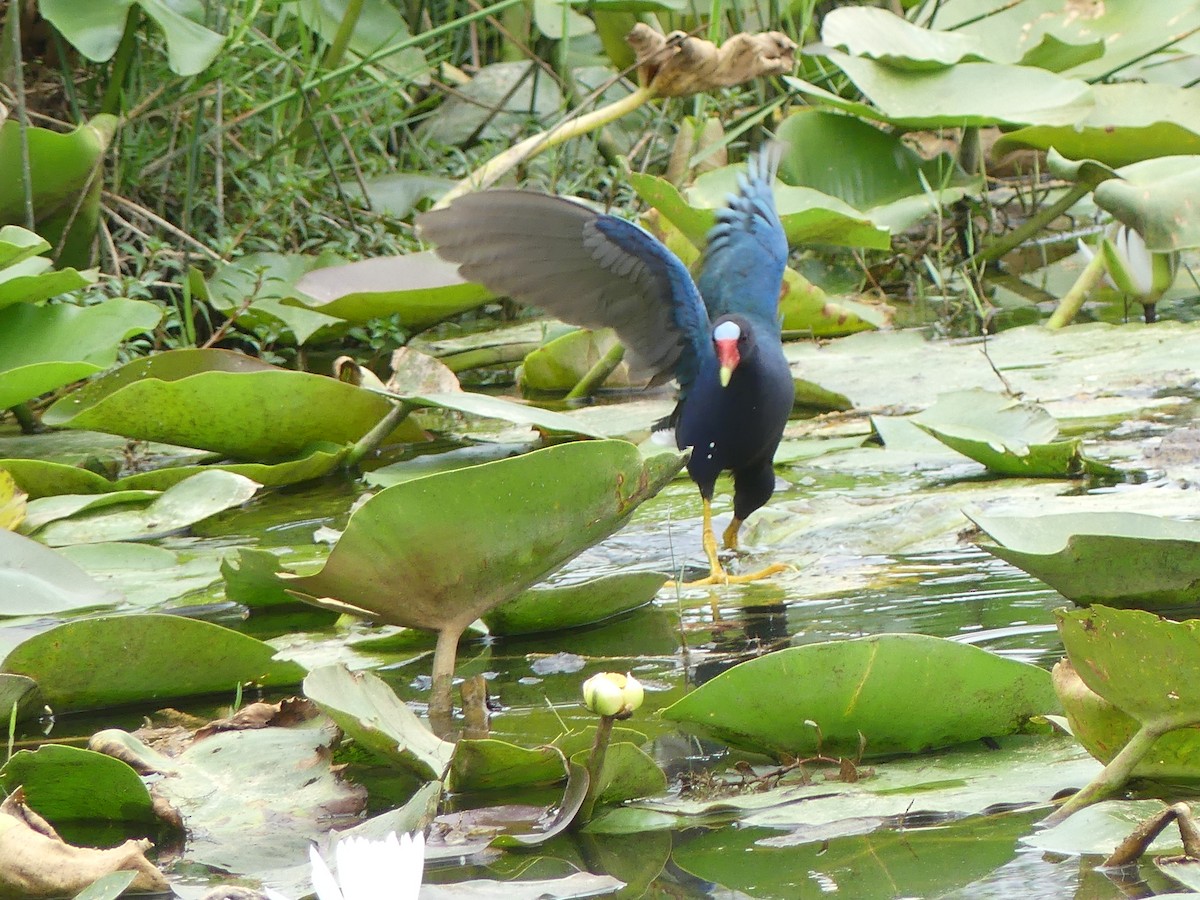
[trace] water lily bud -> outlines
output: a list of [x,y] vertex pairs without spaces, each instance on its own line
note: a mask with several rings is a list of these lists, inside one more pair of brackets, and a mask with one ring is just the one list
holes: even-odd
[[642,705],[644,698],[644,689],[638,680],[634,678],[631,674],[627,674],[624,692],[625,702],[625,710],[631,713],[637,709]]
[[1107,229],[1101,245],[1110,281],[1118,291],[1140,298],[1157,298],[1171,286],[1175,278],[1178,262],[1178,253],[1149,251],[1141,234],[1128,226],[1115,223]]
[[624,675],[617,673],[600,673],[587,680],[583,686],[584,702],[588,709],[602,716],[628,716],[642,704],[644,697],[644,691],[640,683],[630,675]]

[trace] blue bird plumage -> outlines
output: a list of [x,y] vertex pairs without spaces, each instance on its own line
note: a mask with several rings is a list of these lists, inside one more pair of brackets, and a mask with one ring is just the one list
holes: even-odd
[[776,566],[748,576],[726,576],[719,559],[712,529],[710,504],[716,479],[723,470],[734,474],[734,519],[724,535],[726,547],[736,548],[740,523],[769,499],[774,489],[773,458],[793,403],[793,382],[781,345],[778,304],[788,247],[771,192],[780,152],[771,144],[755,156],[710,231],[698,281],[666,246],[635,224],[567,199],[520,191],[492,191],[461,197],[447,208],[423,214],[417,221],[423,235],[437,244],[439,255],[460,264],[460,273],[518,301],[545,309],[566,321],[589,327],[613,327],[625,346],[631,371],[655,383],[674,376],[680,385],[680,399],[672,418],[679,448],[692,448],[687,470],[700,489],[704,508],[704,546],[712,572],[706,582],[750,580],[780,569]]

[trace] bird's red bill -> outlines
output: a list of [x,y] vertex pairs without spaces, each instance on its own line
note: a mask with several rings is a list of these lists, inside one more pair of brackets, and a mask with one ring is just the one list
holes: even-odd
[[738,341],[735,337],[726,339],[718,339],[714,342],[720,367],[720,379],[722,386],[727,386],[731,375],[740,362],[740,356],[738,350]]

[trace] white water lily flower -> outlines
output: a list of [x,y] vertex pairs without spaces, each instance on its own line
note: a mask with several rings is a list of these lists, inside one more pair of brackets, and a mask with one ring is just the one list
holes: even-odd
[[[319,900],[417,900],[422,883],[424,864],[424,835],[420,831],[413,835],[405,834],[398,838],[393,831],[383,840],[355,837],[342,838],[336,845],[335,854],[337,876],[332,872],[315,845],[310,846],[313,886]],[[272,900],[289,900],[277,892],[268,889],[265,895]]]
[[[1171,286],[1175,278],[1178,262],[1178,253],[1149,251],[1142,235],[1134,229],[1119,223],[1112,223],[1106,229],[1099,248],[1105,259],[1106,279],[1114,289],[1137,298],[1155,300]],[[1080,241],[1079,248],[1090,261],[1095,253]]]

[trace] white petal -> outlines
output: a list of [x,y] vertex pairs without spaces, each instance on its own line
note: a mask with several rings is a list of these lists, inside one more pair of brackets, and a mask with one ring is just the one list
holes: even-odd
[[264,888],[262,891],[263,895],[269,899],[267,900],[291,900],[281,893],[271,888]]
[[388,864],[386,843],[365,838],[350,837],[339,841],[336,849],[338,869],[338,881],[345,900],[380,900],[393,896],[392,883],[395,877]]
[[315,845],[310,845],[311,876],[315,892],[320,900],[345,900],[336,880]]
[[405,859],[399,882],[399,891],[397,895],[400,900],[417,900],[423,879],[423,873],[425,858],[425,837],[423,832],[419,831],[413,835],[405,834],[400,840],[400,850]]

